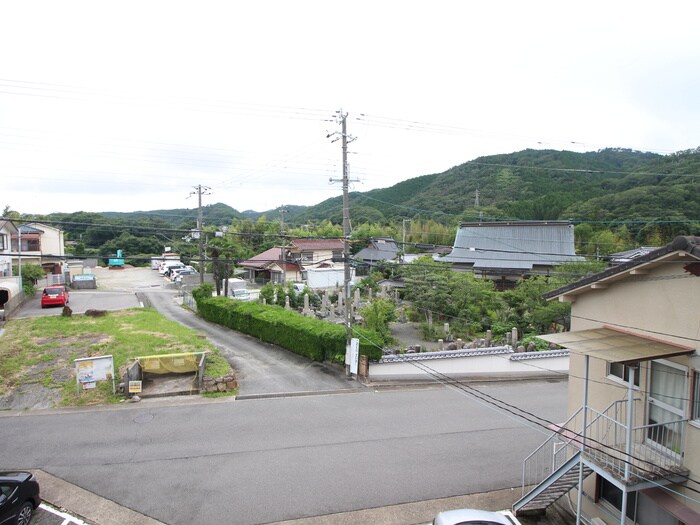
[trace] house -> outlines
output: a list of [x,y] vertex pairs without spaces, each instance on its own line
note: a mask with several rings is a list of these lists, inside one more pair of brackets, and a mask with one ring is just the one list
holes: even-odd
[[[22,263],[41,265],[47,274],[62,274],[65,260],[65,251],[64,232],[58,228],[38,223],[29,223],[18,227],[18,233],[12,236],[12,243],[13,251],[22,257]],[[19,258],[15,257],[15,265]]]
[[18,234],[18,230],[15,224],[11,220],[0,219],[0,319],[2,319],[19,305],[23,299],[22,285],[20,276],[13,276],[11,239]]
[[476,275],[494,280],[499,289],[511,288],[523,277],[533,275],[546,275],[556,266],[562,263],[584,261],[583,257],[575,256],[574,233],[573,225],[565,221],[529,221],[507,222],[472,222],[460,224],[451,253],[438,260],[450,263],[455,271],[473,271]]
[[375,238],[371,238],[368,245],[357,253],[353,258],[356,261],[362,266],[364,275],[372,271],[372,267],[381,262],[396,262],[398,257],[400,256],[401,250],[398,244],[393,238],[385,237],[379,237]]
[[[246,270],[245,279],[261,283],[272,282],[276,283],[285,282],[300,282],[309,280],[308,272],[322,272],[327,273],[332,270],[339,271],[344,269],[343,258],[344,242],[338,239],[297,239],[292,241],[283,249],[279,247],[272,248],[238,264]],[[326,277],[323,281],[329,281]]]
[[270,267],[278,261],[282,261],[282,251],[280,247],[274,247],[251,258],[241,262],[237,265],[244,269],[246,273],[243,278],[252,282],[266,283],[270,281],[277,282],[272,279],[273,274]]
[[570,500],[575,502],[580,516],[586,523],[658,525],[700,524],[700,355],[700,237],[678,237],[670,244],[549,293],[545,298],[572,303],[571,332],[540,336],[545,340],[567,348],[570,352],[568,407],[569,421],[553,427],[553,435],[524,463],[523,484],[537,486],[514,505],[516,512],[539,511],[574,488]]

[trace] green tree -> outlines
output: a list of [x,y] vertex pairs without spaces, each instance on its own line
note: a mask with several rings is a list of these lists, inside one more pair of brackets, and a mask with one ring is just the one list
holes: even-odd
[[[29,263],[31,264],[23,264],[21,268],[22,280],[22,284],[25,295],[32,296],[36,291],[36,284],[39,279],[43,279],[46,275],[43,269],[40,265]],[[19,275],[19,269],[18,265],[13,265],[13,275]]]
[[364,326],[380,335],[384,343],[388,343],[392,339],[389,323],[396,320],[396,305],[392,300],[378,298],[373,300],[361,310],[361,315],[363,319]]

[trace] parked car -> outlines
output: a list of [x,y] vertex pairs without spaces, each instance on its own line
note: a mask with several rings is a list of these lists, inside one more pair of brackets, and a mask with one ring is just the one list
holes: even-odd
[[62,285],[58,286],[49,286],[44,289],[41,298],[41,307],[43,308],[56,305],[63,306],[67,305],[69,302],[69,293],[66,287]]
[[39,485],[31,472],[0,472],[0,524],[5,525],[9,524],[28,525],[35,510],[41,503]]
[[242,301],[249,301],[253,300],[253,298],[248,290],[244,289],[236,289],[231,291],[230,289],[229,294],[231,298]]
[[167,275],[170,270],[176,268],[184,268],[185,264],[179,261],[165,261],[160,265],[159,272],[162,275]]
[[192,266],[182,266],[184,267],[172,268],[165,274],[173,281],[175,281],[177,276],[183,273],[190,272],[197,272]]
[[515,516],[509,511],[504,511],[494,512],[475,509],[459,509],[441,512],[433,519],[433,525],[521,525]]
[[182,281],[183,276],[195,275],[199,275],[199,272],[195,270],[190,270],[184,269],[186,270],[181,270],[174,273],[174,278],[173,276],[172,280],[177,283],[183,282]]

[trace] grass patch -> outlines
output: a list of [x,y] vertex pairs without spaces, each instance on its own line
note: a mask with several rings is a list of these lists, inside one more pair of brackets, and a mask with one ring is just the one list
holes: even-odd
[[214,346],[197,332],[167,319],[154,309],[148,308],[110,312],[104,317],[95,318],[78,315],[67,317],[57,316],[12,320],[6,324],[4,334],[0,339],[0,395],[4,395],[20,385],[37,382],[48,388],[60,388],[64,391],[62,405],[76,405],[118,402],[120,396],[111,395],[111,382],[101,381],[95,389],[84,391],[77,395],[74,370],[74,359],[106,355],[113,355],[115,373],[131,359],[140,356],[188,352],[199,352],[208,351],[206,376],[217,377],[230,373],[231,367]]

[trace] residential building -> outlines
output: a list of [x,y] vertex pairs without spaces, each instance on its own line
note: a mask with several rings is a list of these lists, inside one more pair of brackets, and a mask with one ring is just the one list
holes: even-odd
[[12,236],[12,243],[13,251],[18,255],[14,261],[17,265],[18,256],[21,255],[23,263],[41,265],[47,274],[62,274],[65,260],[65,253],[64,232],[58,228],[40,223],[32,223],[19,226],[18,233]]
[[568,262],[576,262],[584,260],[575,254],[574,235],[573,225],[564,221],[521,221],[515,222],[506,221],[502,222],[472,222],[460,224],[451,253],[438,260],[451,263],[454,270],[472,272],[481,277],[494,280],[499,289],[513,288],[521,278],[532,275],[546,275],[557,265]]
[[398,244],[393,238],[385,237],[379,237],[375,238],[371,238],[367,246],[358,252],[353,258],[356,261],[360,264],[362,274],[366,275],[370,273],[373,267],[382,262],[396,262],[400,255],[401,250]]
[[261,283],[272,282],[300,282],[307,281],[309,271],[336,270],[343,269],[343,241],[338,239],[299,239],[290,242],[284,249],[277,246],[238,264],[246,270],[245,279]]
[[700,524],[700,347],[700,237],[678,237],[672,243],[547,294],[546,299],[571,302],[571,332],[545,335],[543,339],[570,350],[568,421],[553,427],[554,433],[525,463],[523,474],[524,485],[536,484],[536,488],[513,506],[519,512],[542,510],[574,488],[570,496],[584,523],[657,525]]
[[16,226],[12,221],[11,220],[0,220],[0,320],[12,311],[21,303],[23,296],[21,279],[19,275],[13,277],[13,263],[11,243],[11,239],[18,234],[18,230]]

